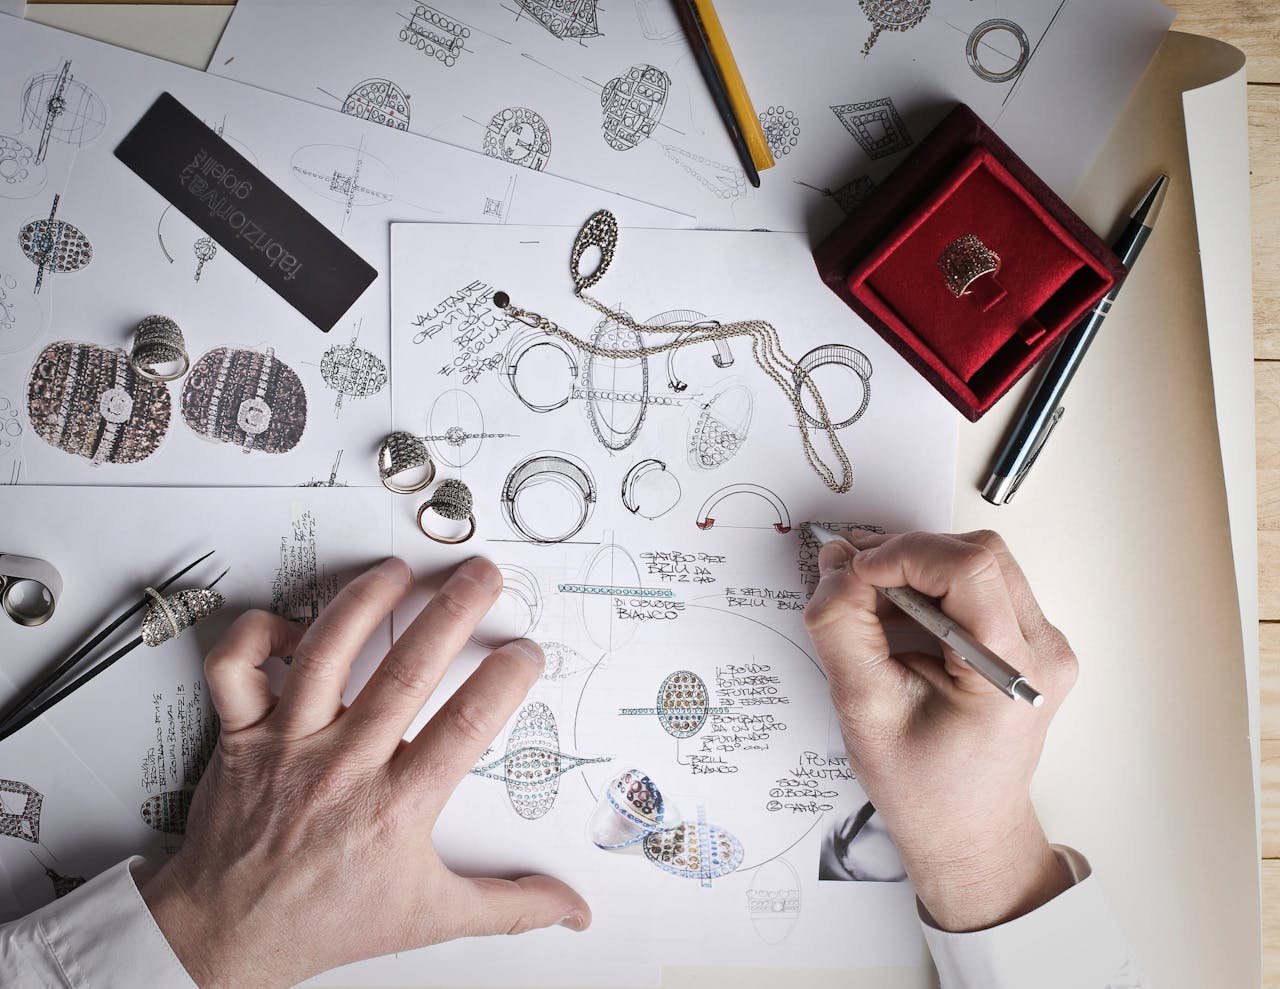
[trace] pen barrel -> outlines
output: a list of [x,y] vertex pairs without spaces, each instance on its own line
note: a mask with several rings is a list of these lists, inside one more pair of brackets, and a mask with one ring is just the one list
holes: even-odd
[[942,612],[934,602],[913,588],[898,587],[894,588],[878,588],[887,598],[959,656],[973,669],[1004,693],[1014,697],[1014,684],[1025,679],[1023,675],[986,646],[976,640]]

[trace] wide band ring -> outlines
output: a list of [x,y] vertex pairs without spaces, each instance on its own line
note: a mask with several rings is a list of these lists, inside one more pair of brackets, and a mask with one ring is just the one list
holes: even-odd
[[[185,347],[185,342],[181,329],[175,321],[162,315],[151,315],[143,319],[135,326],[133,343],[130,355],[130,363],[135,373],[146,379],[159,382],[174,381],[184,376],[190,368],[190,359]],[[175,366],[168,370],[163,370],[166,365]]]
[[937,260],[949,290],[955,297],[960,298],[970,293],[971,288],[978,279],[988,275],[993,275],[1000,270],[1001,262],[999,255],[984,244],[979,237],[973,234],[966,234],[949,243]]
[[[463,481],[452,478],[446,478],[437,487],[431,498],[419,507],[417,515],[417,525],[424,535],[436,542],[451,545],[465,542],[474,536],[477,526],[473,510],[473,499],[471,491]],[[469,525],[468,531],[463,535],[454,537],[442,536],[428,529],[424,522],[424,517],[428,510],[433,510],[442,517],[454,521],[467,521]]]
[[[407,494],[416,493],[429,485],[436,477],[436,467],[424,442],[418,437],[403,431],[397,431],[388,435],[381,445],[378,456],[378,471],[381,482],[386,489],[394,493]],[[396,477],[422,468],[426,469],[425,475],[413,483],[403,484],[393,481]]]

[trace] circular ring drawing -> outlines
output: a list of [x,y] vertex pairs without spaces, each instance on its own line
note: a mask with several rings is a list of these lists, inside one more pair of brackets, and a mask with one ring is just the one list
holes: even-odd
[[[516,337],[508,346],[504,355],[504,374],[511,391],[531,411],[542,413],[554,411],[566,405],[573,394],[573,388],[579,374],[579,367],[575,353],[569,346],[558,338],[540,331],[528,331]],[[541,366],[547,358],[562,360],[567,371],[567,384],[562,394],[558,387],[553,394],[541,394],[552,376]],[[528,360],[536,374],[526,374],[525,391],[521,390],[520,363]]]
[[[831,344],[816,347],[800,359],[794,378],[797,391],[804,395],[803,386],[819,368],[830,367],[846,368],[850,373],[849,390],[857,386],[862,394],[854,412],[842,420],[831,422],[834,429],[843,429],[857,421],[866,411],[870,403],[872,366],[865,354],[855,348],[841,344]],[[819,429],[826,427],[804,406],[803,411],[808,423]],[[843,395],[852,393],[847,389],[840,389],[839,393]]]
[[16,137],[0,134],[0,198],[18,199],[33,196],[43,188],[46,178],[46,169],[43,163],[37,160],[37,151]]
[[[981,22],[968,37],[966,44],[966,57],[971,68],[980,78],[992,83],[1005,83],[1017,77],[1025,68],[1030,58],[1032,49],[1028,37],[1020,25],[1006,18],[994,18]],[[1012,64],[1006,69],[990,69],[982,60],[981,48],[985,46],[999,52],[988,40],[988,36],[997,32],[1011,36],[1018,46],[1019,51],[1016,57],[1011,56]]]
[[486,648],[493,649],[513,640],[529,636],[541,621],[543,610],[543,598],[538,579],[532,572],[520,566],[505,563],[497,566],[504,581],[498,600],[471,636],[472,641]]
[[551,136],[549,127],[541,115],[526,107],[511,107],[500,111],[491,118],[486,128],[483,141],[483,151],[488,156],[540,171],[546,167],[551,151]]
[[931,0],[857,0],[864,14],[873,25],[873,29],[862,50],[864,56],[868,55],[883,31],[902,32],[918,26],[926,17],[931,7]]
[[[558,543],[573,538],[584,528],[591,515],[597,499],[596,484],[585,464],[568,459],[566,455],[538,454],[519,463],[507,476],[502,493],[502,506],[510,526],[527,541],[542,544]],[[548,507],[542,504],[536,518],[524,502],[536,493],[540,502],[551,501],[555,503],[550,524],[553,528],[542,528],[549,523],[543,518]]]
[[634,64],[623,74],[610,80],[604,87],[601,94],[602,122],[601,126],[603,139],[613,150],[624,151],[632,149],[651,136],[661,120],[671,89],[671,78],[665,71],[649,64]]
[[682,488],[679,480],[662,461],[650,458],[639,462],[629,469],[622,482],[621,497],[624,507],[632,514],[652,521],[665,515],[675,508],[682,496]]
[[778,495],[764,486],[748,483],[742,483],[723,488],[708,497],[699,512],[696,524],[699,529],[710,530],[716,523],[715,509],[718,505],[730,498],[740,495],[751,495],[763,500],[772,507],[777,520],[771,525],[779,534],[788,534],[792,529],[789,511]]
[[353,87],[341,106],[342,113],[384,125],[397,130],[408,131],[410,124],[410,107],[409,96],[395,83],[383,78],[373,78],[362,81]]

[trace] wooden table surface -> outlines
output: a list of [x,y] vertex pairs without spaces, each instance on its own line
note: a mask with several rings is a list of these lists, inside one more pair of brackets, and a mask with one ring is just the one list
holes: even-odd
[[[1250,153],[1253,226],[1253,267],[1257,428],[1258,535],[1260,556],[1261,717],[1263,792],[1262,852],[1264,966],[1265,985],[1280,987],[1280,263],[1280,107],[1280,4],[1273,0],[1164,0],[1178,11],[1175,29],[1217,38],[1240,47],[1248,56]],[[208,3],[231,3],[235,0],[195,0]],[[140,0],[144,2],[168,2],[172,0]]]

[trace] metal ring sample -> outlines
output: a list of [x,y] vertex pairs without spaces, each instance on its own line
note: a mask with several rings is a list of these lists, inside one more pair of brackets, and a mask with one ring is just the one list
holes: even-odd
[[[599,210],[590,216],[577,235],[572,246],[570,258],[570,272],[575,284],[575,293],[580,293],[598,283],[607,271],[616,250],[619,232],[618,223],[614,215],[607,210]],[[581,273],[580,266],[584,253],[593,246],[601,250],[600,261],[594,271],[585,275]]]
[[[419,507],[417,514],[417,525],[424,535],[436,542],[451,545],[465,542],[474,536],[476,529],[476,520],[472,511],[473,505],[473,496],[468,486],[459,479],[447,478],[440,482],[430,498]],[[455,537],[442,536],[429,530],[424,523],[424,516],[428,510],[433,510],[442,517],[454,521],[469,521],[469,528],[465,534]]]
[[948,288],[955,297],[960,298],[968,294],[973,283],[987,275],[993,275],[1000,270],[1001,260],[998,254],[985,245],[977,235],[970,233],[957,238],[947,245],[938,259],[938,264]]
[[[137,375],[152,381],[165,382],[176,380],[184,376],[190,368],[190,361],[181,329],[175,321],[162,315],[149,315],[135,325],[133,343],[130,354],[130,362]],[[173,366],[166,370],[165,365]]]
[[[424,442],[408,432],[397,431],[388,435],[381,445],[378,456],[378,473],[383,486],[394,493],[411,494],[420,491],[435,479],[436,468]],[[406,485],[394,482],[393,478],[413,470],[427,468],[424,477],[417,481]]]
[[711,495],[704,503],[699,513],[696,523],[699,529],[708,530],[715,525],[716,519],[712,513],[717,505],[729,498],[737,495],[748,494],[763,499],[771,505],[777,514],[778,521],[773,524],[773,528],[782,535],[791,531],[791,520],[789,511],[777,494],[759,484],[743,483],[723,488]]
[[211,589],[198,588],[179,591],[169,595],[163,595],[149,586],[145,591],[153,602],[146,611],[141,626],[142,640],[146,646],[155,647],[169,640],[179,637],[183,631],[221,608],[225,602],[223,595]]
[[[1032,49],[1028,37],[1020,25],[1006,18],[994,18],[982,22],[971,32],[966,43],[966,57],[971,68],[980,78],[992,83],[1005,83],[1017,77],[1025,68],[1029,61]],[[1019,45],[1019,55],[1009,69],[997,72],[986,67],[982,62],[979,53],[980,46],[987,35],[997,31],[1012,35]]]
[[[502,504],[509,523],[518,533],[531,542],[546,544],[562,542],[575,536],[585,527],[597,500],[596,484],[586,467],[557,454],[538,454],[519,463],[508,475],[503,486]],[[578,516],[563,532],[545,533],[534,528],[520,511],[518,502],[523,492],[548,483],[556,485],[575,501]]]
[[[25,627],[37,627],[48,621],[53,615],[63,587],[61,575],[53,565],[42,559],[12,554],[0,554],[0,603],[11,620]],[[39,610],[33,611],[23,607],[19,600],[20,590],[39,588],[37,596],[42,606]],[[26,589],[25,585],[35,585]]]
[[[568,345],[555,336],[540,331],[524,333],[511,342],[504,356],[504,371],[513,394],[531,411],[542,413],[554,411],[566,405],[573,394],[573,384],[579,376],[579,365],[575,355]],[[563,355],[570,374],[570,387],[562,398],[549,404],[532,401],[520,391],[518,384],[519,362],[538,347],[549,347]]]
[[[819,367],[835,365],[849,369],[862,382],[862,397],[860,405],[854,413],[844,420],[831,423],[832,428],[842,429],[856,422],[865,412],[869,406],[871,390],[870,381],[873,369],[870,360],[860,350],[844,344],[829,344],[817,347],[805,354],[798,363],[794,378],[797,392],[801,391],[804,382]],[[825,425],[801,406],[807,421],[816,428],[825,429]]]

